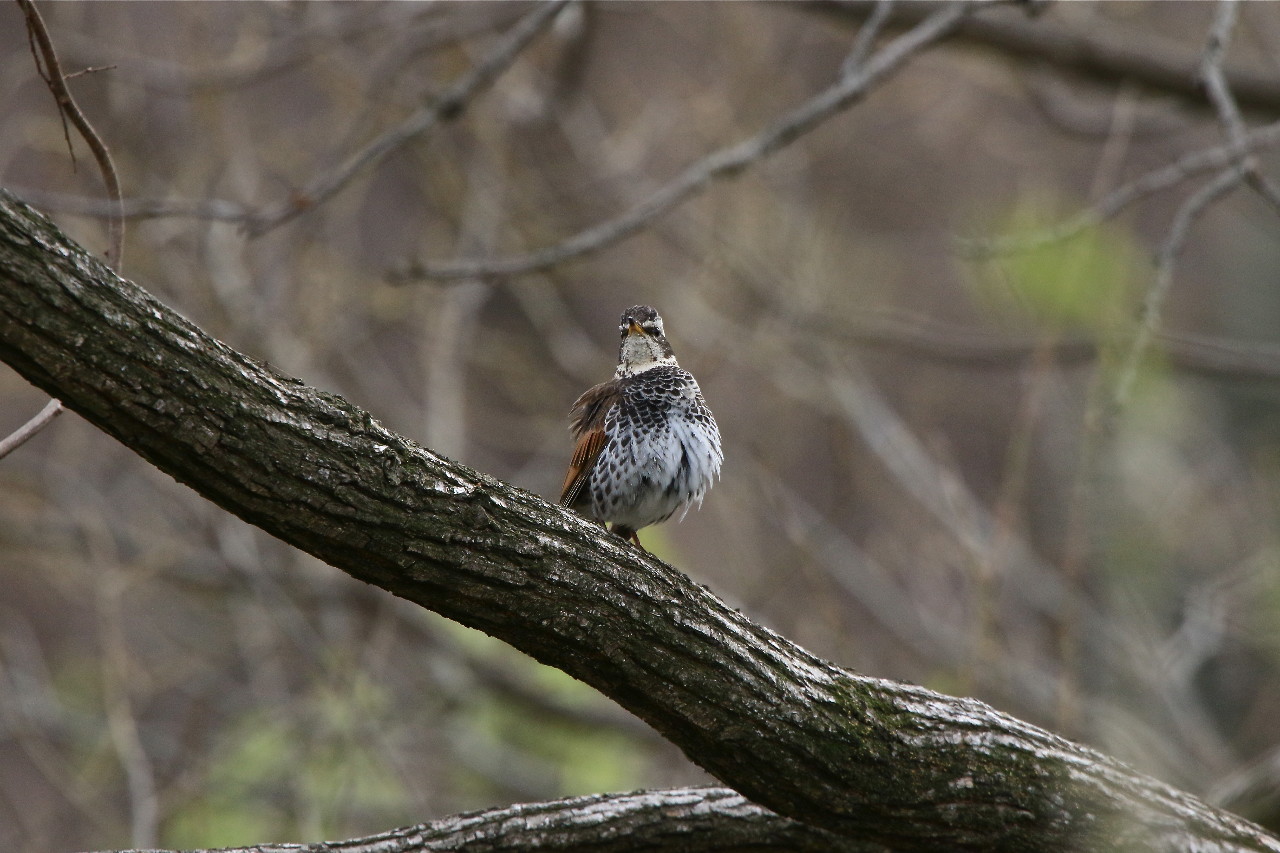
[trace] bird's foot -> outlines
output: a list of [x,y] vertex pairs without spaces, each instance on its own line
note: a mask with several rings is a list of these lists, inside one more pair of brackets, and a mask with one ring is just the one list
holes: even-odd
[[640,550],[645,553],[649,553],[640,542],[637,531],[620,525],[614,524],[611,528],[612,533],[634,544]]

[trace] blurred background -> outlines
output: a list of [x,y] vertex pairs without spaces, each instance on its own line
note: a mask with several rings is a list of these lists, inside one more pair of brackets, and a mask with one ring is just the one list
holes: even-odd
[[[458,114],[374,159],[338,192],[285,221],[265,224],[261,214],[300,200],[355,153],[487,60],[533,7],[522,3],[211,4],[69,2],[41,6],[66,72],[74,95],[112,152],[130,212],[123,272],[228,344],[363,407],[389,427],[462,462],[554,500],[571,450],[566,414],[577,394],[613,372],[618,314],[637,302],[657,306],[681,363],[696,375],[723,431],[727,462],[702,511],[641,534],[648,547],[766,625],[842,666],[969,696],[1110,752],[1157,777],[1280,829],[1280,285],[1280,215],[1272,197],[1242,184],[1195,210],[1186,207],[1218,173],[1185,168],[1071,241],[1036,244],[1041,229],[1103,208],[1115,189],[1225,142],[1228,134],[1195,78],[1220,7],[1206,3],[1030,4],[982,9],[960,35],[923,49],[847,111],[607,248],[525,276],[405,281],[406,268],[529,252],[625,213],[706,155],[760,132],[837,80],[873,7],[827,3],[571,5]],[[198,847],[348,837],[472,809],[581,793],[710,782],[675,749],[590,689],[495,642],[357,582],[230,517],[68,413],[0,463],[0,849],[18,852],[138,846]],[[108,246],[102,178],[79,138],[73,165],[53,98],[36,72],[19,8],[0,7],[0,180],[99,253]],[[1243,3],[1225,60],[1252,129],[1280,115],[1280,6]],[[1151,347],[1133,354],[1137,319],[1181,210],[1186,223]],[[0,437],[23,425],[48,399],[0,364]],[[873,55],[934,7],[898,4],[874,44]],[[1020,252],[982,252],[992,237],[1012,238]],[[1280,163],[1260,149],[1261,175]]]

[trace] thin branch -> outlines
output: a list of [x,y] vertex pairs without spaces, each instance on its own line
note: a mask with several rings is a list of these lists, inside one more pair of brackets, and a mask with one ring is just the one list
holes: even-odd
[[[380,14],[363,4],[342,10],[329,3],[326,14],[293,21],[279,38],[255,41],[250,49],[239,48],[214,62],[193,67],[181,57],[171,61],[149,54],[129,53],[122,44],[110,45],[110,56],[128,69],[120,84],[142,87],[150,94],[185,97],[198,93],[232,90],[257,85],[321,58],[329,57],[339,48],[364,41],[385,43],[391,31],[398,37],[419,38],[425,28],[428,42],[435,47],[505,26],[525,13],[514,3],[499,20],[484,15],[474,27],[456,27],[451,31],[432,32],[445,29],[438,24],[450,9],[434,4],[411,4],[417,8],[405,13],[410,4],[387,4],[391,14]],[[106,61],[102,38],[90,34],[68,33],[61,39],[67,53],[89,63]]]
[[1236,0],[1219,0],[1217,11],[1204,52],[1200,69],[1200,77],[1204,81],[1209,97],[1227,132],[1229,141],[1236,145],[1243,156],[1246,149],[1245,141],[1246,130],[1241,113],[1225,77],[1223,63],[1238,16],[1238,5]]
[[1280,795],[1280,748],[1273,747],[1252,760],[1245,766],[1215,783],[1206,798],[1211,802],[1243,812],[1256,805],[1274,803]]
[[[835,406],[842,410],[849,424],[858,431],[865,444],[897,482],[962,545],[966,552],[985,560],[992,553],[1000,536],[998,521],[956,472],[937,462],[853,361],[835,356],[827,371],[828,392]],[[1063,584],[1056,571],[1026,541],[1015,538],[1001,543],[1005,563],[1016,565],[1026,602],[1050,617],[1063,612],[1064,604],[1075,600],[1079,593]],[[1109,634],[1104,618],[1084,601],[1075,604],[1092,626]]]
[[122,195],[117,173],[108,148],[76,103],[68,88],[53,44],[40,14],[32,0],[16,0],[25,15],[29,35],[39,47],[44,66],[42,76],[54,96],[61,115],[75,126],[95,157],[110,196],[116,209],[109,221],[110,248],[108,254],[113,268],[119,273],[122,269],[125,227],[122,211]]
[[874,55],[859,72],[843,78],[756,135],[703,157],[626,213],[587,229],[559,243],[528,253],[477,261],[417,264],[389,273],[389,279],[403,284],[416,281],[518,276],[539,271],[577,257],[600,251],[638,232],[650,222],[708,187],[715,180],[737,176],[745,169],[811,131],[864,97],[874,85],[895,71],[923,47],[950,34],[977,4],[963,1],[946,6]]
[[1260,169],[1257,158],[1247,145],[1247,130],[1242,114],[1223,68],[1223,63],[1238,16],[1238,0],[1220,0],[1217,13],[1205,48],[1200,74],[1210,99],[1226,132],[1229,143],[1237,149],[1239,162],[1245,167],[1245,183],[1280,213],[1280,188]]
[[847,77],[853,75],[862,67],[873,46],[876,39],[891,15],[895,0],[878,0],[871,15],[859,29],[853,44],[841,67],[841,77]]
[[[118,215],[126,219],[187,218],[241,223],[251,236],[259,236],[289,221],[338,193],[363,170],[373,165],[412,139],[444,121],[452,120],[461,114],[471,100],[508,68],[521,51],[547,26],[570,0],[555,0],[540,5],[518,22],[501,44],[430,103],[344,159],[337,167],[317,177],[307,186],[273,207],[261,210],[239,202],[222,199],[160,199],[144,198],[124,199],[118,209]],[[48,192],[37,189],[18,189],[23,195],[46,209],[98,217],[116,215],[117,207],[103,204],[100,200]]]
[[[1026,368],[1040,345],[1038,337],[1015,336],[941,322],[927,317],[894,312],[865,312],[839,322],[820,314],[788,315],[788,320],[801,330],[855,346],[888,350],[907,357],[923,359],[965,368],[1006,370]],[[1266,343],[1249,343],[1189,333],[1159,330],[1156,335],[1172,369],[1193,375],[1217,379],[1280,381],[1280,347]],[[1088,336],[1060,338],[1051,345],[1053,363],[1069,367],[1091,364],[1098,357],[1098,342]]]
[[[126,220],[133,219],[139,220],[173,218],[184,218],[239,223],[251,220],[255,215],[254,209],[239,202],[222,199],[177,199],[125,198],[117,210]],[[106,217],[116,215],[117,209],[115,203],[104,199],[49,191],[37,188],[11,187],[13,191],[21,194],[42,209],[81,216]]]
[[[1179,185],[1194,175],[1228,168],[1239,159],[1239,149],[1234,145],[1227,143],[1188,154],[1169,165],[1149,172],[1111,192],[1096,203],[1060,223],[1028,236],[981,238],[961,238],[958,242],[960,252],[967,257],[983,259],[1011,253],[1032,250],[1070,239],[1116,216],[1131,204],[1148,196]],[[1280,144],[1280,122],[1275,122],[1248,133],[1245,147],[1254,153]]]
[[[1280,141],[1280,121],[1249,133],[1223,67],[1223,62],[1237,18],[1238,8],[1236,0],[1221,0],[1200,63],[1199,76],[1226,132],[1227,142],[1220,146],[1191,154],[1166,167],[1156,170],[1120,187],[1080,213],[1035,235],[964,241],[962,245],[966,254],[979,258],[1032,249],[1069,239],[1117,214],[1137,200],[1178,184],[1197,172],[1219,170],[1236,163],[1242,171],[1241,178],[1280,212],[1280,190],[1258,168],[1255,152]],[[1193,207],[1200,202],[1193,198],[1186,205]],[[1174,251],[1180,248],[1180,239]]]
[[1242,116],[1225,78],[1222,66],[1237,19],[1238,8],[1236,0],[1220,0],[1201,63],[1201,74],[1226,133],[1235,165],[1223,171],[1183,203],[1157,256],[1155,278],[1145,297],[1140,324],[1127,352],[1115,386],[1113,404],[1118,410],[1128,402],[1140,366],[1159,327],[1163,305],[1171,288],[1176,260],[1194,223],[1212,203],[1223,197],[1252,174],[1263,188],[1263,195],[1274,198],[1248,144],[1248,135]]
[[119,568],[113,566],[103,566],[107,570],[99,575],[96,599],[100,635],[105,647],[101,662],[101,673],[109,737],[126,780],[130,809],[131,843],[142,848],[154,846],[159,836],[160,808],[154,768],[142,742],[137,715],[128,690],[128,651],[124,635],[120,599],[122,581]]
[[82,76],[117,69],[117,65],[112,64],[103,66],[89,66],[71,74],[65,75],[64,80],[70,80]]
[[1280,380],[1280,348],[1264,343],[1245,344],[1206,336],[1162,331],[1156,333],[1171,367],[1202,376],[1232,380]]
[[1246,169],[1242,164],[1223,171],[1212,181],[1204,186],[1181,206],[1167,235],[1158,252],[1155,278],[1145,297],[1141,318],[1136,334],[1128,349],[1115,386],[1113,405],[1121,408],[1128,402],[1140,366],[1159,327],[1163,306],[1172,284],[1175,262],[1194,224],[1211,204],[1228,193],[1244,180]]
[[553,0],[539,5],[513,27],[504,40],[482,61],[458,79],[430,103],[349,156],[336,168],[322,175],[275,207],[252,215],[248,218],[247,231],[252,236],[260,236],[326,200],[341,190],[359,173],[409,141],[440,123],[458,118],[476,95],[488,87],[511,66],[517,57],[557,16],[570,0]]
[[1091,141],[1110,139],[1114,134],[1118,106],[1131,113],[1129,133],[1132,139],[1166,138],[1188,126],[1186,120],[1162,110],[1152,109],[1139,113],[1138,87],[1130,81],[1120,82],[1115,93],[1108,96],[1105,103],[1098,103],[1098,98],[1077,92],[1068,82],[1042,68],[1029,68],[1019,79],[1032,105],[1043,119],[1062,134]]
[[61,404],[57,399],[52,399],[44,406],[40,412],[0,442],[0,459],[5,457],[35,435],[64,410]]
[[[1171,40],[1156,38],[1151,32],[1117,27],[1078,31],[1066,25],[1026,20],[1027,16],[1010,15],[970,17],[955,31],[958,42],[985,47],[1025,64],[1042,67],[1046,65],[1081,78],[1110,85],[1126,79],[1154,94],[1168,94],[1196,107],[1209,107],[1205,91],[1195,78],[1199,57]],[[1242,108],[1280,114],[1280,81],[1275,74],[1234,67],[1226,72],[1228,82]],[[852,22],[862,21],[873,14],[877,0],[805,0],[788,4],[790,8]],[[900,3],[891,26],[903,28],[913,25],[936,9],[938,4],[930,2]]]

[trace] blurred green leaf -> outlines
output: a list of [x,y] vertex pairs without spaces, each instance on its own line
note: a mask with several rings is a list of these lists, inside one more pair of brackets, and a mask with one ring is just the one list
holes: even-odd
[[260,712],[243,715],[227,734],[206,773],[205,783],[199,787],[200,795],[174,809],[165,827],[164,840],[167,845],[182,847],[225,846],[255,842],[288,840],[292,823],[287,812],[288,784],[283,775],[298,768],[299,745],[295,735],[283,721]]
[[372,737],[391,704],[384,690],[359,673],[315,686],[304,704],[287,715],[260,711],[247,714],[227,733],[207,772],[201,795],[175,809],[166,827],[165,842],[174,847],[205,847],[292,840],[319,832],[327,836],[349,832],[348,817],[372,815],[373,820],[402,820],[407,795],[394,770],[384,762],[376,739]]
[[[646,751],[628,734],[584,724],[490,691],[475,692],[455,721],[465,730],[460,736],[460,749],[479,750],[489,756],[511,756],[510,760],[546,778],[547,797],[568,796],[612,790],[629,790],[643,785]],[[448,632],[474,654],[494,660],[566,709],[596,707],[608,703],[595,689],[559,670],[536,662],[502,642],[474,630],[441,619]],[[480,799],[485,799],[484,780],[467,770],[455,782]]]
[[969,282],[979,302],[995,315],[1018,319],[1025,318],[1056,332],[1086,331],[1106,341],[1124,331],[1135,315],[1141,282],[1151,266],[1142,247],[1120,226],[1110,222],[1087,230],[1071,239],[1036,245],[1035,238],[1078,207],[1060,203],[1045,194],[1026,195],[1007,213],[998,217],[987,231],[1015,241],[1025,242],[1028,247],[965,266]]

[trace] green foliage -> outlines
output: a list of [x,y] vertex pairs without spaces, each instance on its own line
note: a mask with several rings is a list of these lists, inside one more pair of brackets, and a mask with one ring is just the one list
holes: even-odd
[[1150,265],[1141,246],[1120,226],[1110,223],[1088,229],[1070,239],[1047,242],[1035,238],[1065,219],[1065,211],[1079,208],[1062,204],[1045,195],[1027,195],[1007,213],[997,217],[988,231],[1025,246],[966,267],[967,278],[979,301],[993,314],[1015,320],[1028,319],[1052,332],[1090,332],[1107,342],[1126,330],[1135,315],[1138,286]]
[[548,798],[637,788],[642,777],[644,759],[631,738],[616,732],[577,725],[567,719],[538,713],[490,694],[478,694],[464,723],[470,729],[464,742],[495,756],[506,756],[517,765],[537,772],[537,777],[529,781],[545,785]]
[[1255,605],[1250,614],[1252,622],[1251,633],[1274,664],[1280,665],[1280,547],[1272,546],[1258,553],[1254,559]]
[[[646,763],[641,745],[624,733],[587,724],[574,718],[572,711],[603,707],[606,702],[596,690],[557,669],[537,663],[498,640],[450,622],[443,622],[451,633],[474,654],[486,657],[524,680],[552,707],[564,708],[565,713],[550,712],[546,706],[532,707],[511,697],[487,691],[475,693],[457,723],[464,728],[462,742],[494,756],[510,755],[520,765],[538,770],[539,782],[547,785],[546,798],[560,797],[614,790],[629,790],[643,785]],[[478,797],[477,778],[461,779]]]
[[270,841],[297,841],[300,837],[329,836],[346,832],[345,819],[352,814],[373,814],[376,819],[399,819],[407,794],[370,735],[379,729],[380,719],[391,707],[386,694],[358,673],[336,685],[318,684],[299,708],[247,712],[225,735],[206,772],[200,795],[176,808],[165,828],[165,844],[181,847],[207,847]]
[[165,843],[181,847],[201,847],[241,844],[247,841],[287,841],[289,821],[286,793],[290,783],[283,775],[298,759],[297,741],[286,720],[255,712],[243,716],[225,736],[207,771],[206,781],[199,795],[175,810],[165,828]]

